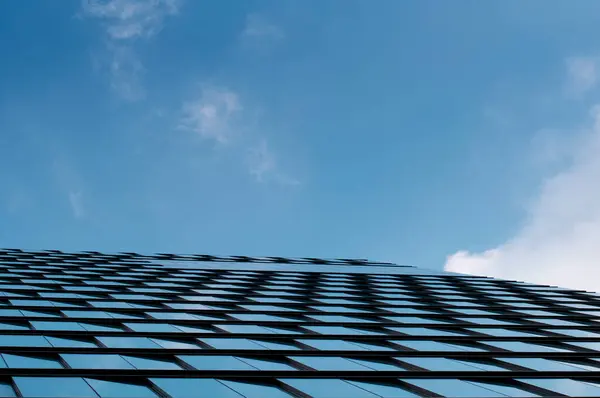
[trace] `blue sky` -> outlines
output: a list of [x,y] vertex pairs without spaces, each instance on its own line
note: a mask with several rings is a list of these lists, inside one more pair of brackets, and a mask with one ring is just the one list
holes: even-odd
[[[577,8],[564,1],[335,1],[252,0],[235,2],[188,0],[115,0],[97,1],[12,0],[0,2],[0,246],[73,250],[204,252],[220,254],[357,257],[457,270],[526,278],[493,254],[514,264],[558,257],[550,248],[558,241],[593,242],[600,234],[600,207],[594,199],[576,205],[590,211],[565,211],[577,197],[599,198],[592,155],[580,155],[583,149],[593,147],[598,56],[600,52],[600,2],[580,0]],[[592,231],[568,239],[543,235],[553,228],[566,221],[570,230],[592,222]],[[562,185],[560,177],[574,170],[577,175]],[[582,161],[586,181],[576,173]],[[574,261],[589,266],[592,256]],[[577,180],[580,192],[568,187]],[[591,242],[585,252],[595,255]],[[528,242],[511,250],[520,239]]]

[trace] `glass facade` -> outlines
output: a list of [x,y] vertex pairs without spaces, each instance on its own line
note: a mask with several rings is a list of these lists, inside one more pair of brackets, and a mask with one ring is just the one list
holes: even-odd
[[132,253],[105,254],[96,252],[65,253],[57,251],[28,252],[3,248],[0,252],[0,397],[38,398],[127,397],[199,398],[203,397],[268,398],[519,397],[600,397],[600,296],[594,293],[357,260],[326,260],[310,258],[259,258],[161,254],[149,256]]

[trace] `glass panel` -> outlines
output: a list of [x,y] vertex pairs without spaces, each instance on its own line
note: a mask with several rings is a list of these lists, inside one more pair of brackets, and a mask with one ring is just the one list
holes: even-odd
[[475,365],[471,366],[470,364],[446,358],[422,357],[397,357],[398,360],[432,371],[470,371],[485,370],[477,367]]
[[371,369],[357,363],[344,358],[338,357],[317,357],[307,356],[305,357],[289,357],[293,360],[300,363],[308,366],[316,370],[361,370],[363,371]]
[[63,368],[59,361],[51,359],[42,358],[38,358],[31,356],[25,356],[6,354],[2,354],[2,356],[9,368],[55,368],[53,369]]
[[545,329],[550,332],[559,334],[564,335],[576,337],[599,337],[599,334],[591,332],[591,331],[584,330],[570,329]]
[[413,336],[465,336],[466,333],[459,333],[455,332],[443,331],[435,329],[428,328],[410,327],[389,327],[387,328],[396,331]]
[[358,387],[374,393],[381,397],[388,398],[397,398],[414,397],[418,396],[401,388],[397,386],[395,386],[377,383],[369,383],[358,381],[354,381],[350,380],[346,382],[353,384]]
[[581,326],[581,323],[578,323],[561,319],[547,318],[529,318],[528,320],[534,321],[540,323],[541,323],[558,326],[564,325],[565,326]]
[[466,322],[473,323],[481,325],[513,325],[516,323],[496,319],[492,318],[480,317],[473,317],[471,318],[456,318],[459,320]]
[[156,323],[124,323],[127,327],[134,331],[141,332],[180,332],[180,330],[168,324]]
[[179,355],[178,358],[199,370],[257,370],[256,368],[241,360],[231,356],[205,356]]
[[353,358],[347,358],[351,361],[367,367],[374,370],[387,371],[401,371],[405,369],[395,365],[388,363],[372,360],[365,360]]
[[568,344],[592,350],[600,351],[600,342],[568,342]]
[[12,386],[8,383],[4,382],[0,382],[0,397],[5,398],[12,398],[17,396]]
[[246,349],[261,350],[266,348],[250,340],[246,339],[241,339],[209,338],[198,339],[214,348],[219,349]]
[[568,396],[587,397],[596,397],[600,396],[600,388],[593,384],[562,378],[564,379],[517,379],[519,381],[534,385],[554,392],[564,394]]
[[151,370],[180,370],[181,368],[177,364],[170,362],[162,360],[151,359],[139,357],[129,356],[122,356],[125,360],[133,365],[136,369]]
[[171,349],[198,349],[201,348],[197,345],[185,342],[169,340],[153,338],[151,340],[157,344],[164,348]]
[[66,310],[61,311],[68,317],[79,318],[79,317],[84,318],[110,318],[110,317],[106,312],[102,311],[94,311]]
[[238,382],[225,380],[221,380],[221,383],[245,396],[243,397],[252,398],[292,398],[292,395],[285,392],[276,387],[272,386],[253,384],[245,382]]
[[86,378],[85,381],[103,398],[152,398],[159,397],[147,387],[139,385],[130,384],[115,382],[93,379]]
[[238,359],[249,364],[250,365],[260,370],[297,370],[291,366],[284,363],[279,362],[275,361],[262,360],[251,358],[239,357],[235,357]]
[[85,348],[98,347],[95,343],[77,340],[60,338],[52,337],[45,337],[50,343],[53,347],[74,347]]
[[190,398],[190,392],[202,392],[206,397],[233,398],[244,398],[244,396],[214,379],[202,379],[180,378],[151,378],[151,382],[167,393],[173,398]]
[[302,343],[321,350],[340,350],[357,351],[368,350],[356,344],[341,340],[307,340],[298,340]]
[[77,331],[85,331],[85,329],[81,327],[78,323],[74,322],[63,322],[41,321],[30,321],[33,327],[38,330],[54,330]]
[[493,336],[502,337],[534,337],[539,335],[532,333],[525,332],[521,331],[497,328],[468,328],[468,330]]
[[545,352],[564,351],[568,351],[568,350],[535,344],[519,342],[511,341],[498,342],[494,342],[486,341],[485,344],[500,348],[511,351],[520,352]]
[[254,342],[268,349],[273,350],[299,350],[299,348],[298,347],[293,345],[276,342],[260,340],[251,340]]
[[584,371],[587,369],[580,368],[575,365],[572,365],[553,360],[538,358],[500,358],[502,361],[521,366],[534,370],[541,371]]
[[61,356],[72,368],[79,369],[134,369],[134,367],[120,356],[115,354],[61,354]]
[[228,325],[222,324],[224,325],[214,325],[227,332],[232,333],[238,333],[259,334],[270,334],[274,332],[260,326],[254,325]]
[[460,380],[444,379],[410,379],[412,380],[407,380],[409,383],[441,395],[449,397],[471,397],[475,398],[490,397],[505,397],[505,395],[472,383]]
[[433,341],[394,341],[394,343],[417,350],[422,351],[484,351],[481,349],[472,347],[446,343],[442,343]]
[[114,337],[102,336],[97,339],[106,346],[110,348],[162,348],[147,337]]
[[395,322],[404,323],[409,324],[407,323],[426,324],[447,324],[448,321],[446,321],[438,319],[433,319],[417,317],[403,317],[391,316],[387,316],[383,318],[385,318]]
[[50,345],[44,337],[35,335],[0,335],[0,346],[7,347],[50,347]]
[[313,398],[376,398],[381,397],[346,381],[337,379],[281,379],[281,381],[309,395]]
[[85,382],[83,378],[73,377],[14,377],[13,381],[24,398],[98,398],[98,396],[90,386]]
[[373,320],[368,320],[361,318],[339,315],[308,315],[308,317],[321,321],[326,322],[342,322],[346,323],[351,322],[359,322],[363,323],[374,322]]

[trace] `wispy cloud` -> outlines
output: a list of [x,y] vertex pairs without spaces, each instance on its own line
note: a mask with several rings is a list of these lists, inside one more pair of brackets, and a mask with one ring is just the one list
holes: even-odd
[[[575,128],[563,133],[562,142],[570,141],[560,149],[563,167],[544,180],[537,195],[529,207],[525,223],[515,235],[506,242],[494,248],[478,253],[460,251],[448,257],[445,268],[450,271],[483,275],[600,291],[600,268],[597,263],[600,258],[600,179],[600,103],[591,107],[588,119],[583,122],[584,128]],[[597,83],[594,75],[589,70],[582,75],[578,88],[584,91],[593,89]],[[568,76],[573,77],[573,65],[568,63]],[[534,152],[548,150],[544,148],[535,147]],[[580,69],[586,70],[587,66]]]
[[277,158],[265,137],[265,133],[254,120],[253,107],[243,103],[241,96],[235,91],[222,86],[206,85],[201,89],[197,98],[184,102],[181,107],[181,116],[177,127],[184,131],[193,132],[205,140],[219,144],[219,150],[225,150],[236,159],[240,159],[240,165],[245,165],[250,176],[259,183],[275,183],[283,185],[299,185],[298,181],[282,172],[278,163]]
[[269,21],[267,17],[258,13],[251,13],[246,18],[246,23],[244,28],[241,33],[242,44],[246,46],[257,46],[261,47],[268,46],[283,40],[285,38],[285,34],[282,28]]
[[83,195],[81,191],[70,191],[68,194],[68,198],[71,209],[74,217],[79,219],[84,218],[86,212],[84,207],[83,200]]
[[292,186],[300,185],[299,181],[287,175],[281,171],[274,153],[270,149],[266,140],[262,139],[253,147],[249,148],[248,152],[247,161],[248,171],[255,180],[260,183],[273,183]]
[[567,79],[566,90],[569,95],[580,96],[586,93],[592,89],[597,85],[599,76],[598,65],[599,67],[599,59],[596,57],[571,57],[566,60],[567,70]]
[[195,132],[204,138],[212,140],[222,144],[229,142],[234,131],[233,125],[243,110],[238,94],[226,88],[220,87],[214,87],[210,88],[204,88],[198,98],[184,103],[182,107],[182,117],[178,126],[182,129]]
[[82,15],[89,18],[100,20],[105,32],[109,56],[105,63],[110,74],[111,82],[110,86],[119,96],[128,101],[135,101],[145,98],[145,90],[143,84],[143,73],[145,69],[135,50],[136,42],[140,39],[148,39],[159,33],[162,29],[166,18],[178,13],[181,5],[181,0],[84,0],[82,6]]

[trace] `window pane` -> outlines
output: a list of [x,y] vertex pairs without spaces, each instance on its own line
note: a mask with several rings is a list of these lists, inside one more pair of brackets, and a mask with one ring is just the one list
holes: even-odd
[[484,351],[477,348],[446,343],[442,343],[433,341],[396,341],[397,344],[417,350],[422,351]]
[[160,345],[161,347],[171,349],[198,349],[201,348],[197,345],[184,342],[169,340],[153,338],[151,340],[155,343]]
[[481,369],[462,362],[446,358],[422,357],[399,357],[395,359],[433,371],[476,371]]
[[371,370],[371,369],[357,363],[344,358],[338,357],[317,357],[308,356],[304,357],[289,357],[293,360],[300,363],[308,366],[316,370],[363,370],[361,371]]
[[590,397],[596,397],[600,396],[600,388],[594,384],[577,381],[570,379],[520,379],[517,381],[520,381],[540,387],[555,392],[567,395],[567,396]]
[[8,383],[4,382],[0,382],[0,397],[5,398],[9,398],[16,397],[16,394],[12,386]]
[[274,386],[261,385],[257,384],[253,384],[245,382],[239,382],[224,380],[220,380],[223,384],[232,389],[238,392],[247,398],[292,398],[292,395],[285,392]]
[[61,354],[61,356],[72,368],[79,369],[133,369],[134,367],[120,356],[115,354]]
[[122,356],[125,360],[133,365],[137,369],[151,370],[155,369],[160,370],[177,370],[182,369],[176,364],[171,362],[160,360],[129,356]]
[[297,370],[291,366],[284,363],[279,362],[275,361],[262,360],[251,358],[239,357],[235,357],[238,359],[260,370]]
[[347,358],[351,361],[367,367],[374,370],[387,371],[400,371],[405,369],[393,364],[372,360],[367,360],[352,358]]
[[314,398],[377,398],[379,396],[350,383],[339,379],[282,379],[281,381],[309,395]]
[[191,398],[198,392],[202,392],[206,397],[231,398],[244,398],[244,396],[214,379],[200,379],[178,378],[152,378],[150,381],[168,394],[173,398]]
[[97,338],[105,345],[110,348],[162,348],[148,338],[144,337],[116,337],[102,336]]
[[158,396],[147,387],[138,385],[115,382],[86,378],[85,381],[103,398],[153,398]]
[[348,382],[358,387],[374,393],[381,397],[388,398],[397,398],[414,397],[418,396],[401,388],[397,386],[393,386],[384,384],[374,383],[369,383],[349,380]]
[[68,377],[14,377],[13,380],[24,398],[98,398],[98,396],[90,386],[81,378],[76,377],[72,378]]
[[39,358],[27,356],[14,355],[8,354],[1,354],[9,368],[64,368],[57,360],[43,358]]
[[584,371],[587,369],[580,368],[575,365],[568,364],[561,362],[553,360],[538,358],[501,358],[502,361],[521,366],[531,369],[541,371]]
[[46,339],[42,336],[30,335],[0,335],[0,346],[7,347],[49,347],[50,345]]
[[50,343],[54,347],[76,347],[83,348],[98,347],[95,343],[77,340],[60,338],[52,337],[45,337]]
[[544,352],[567,351],[566,349],[557,348],[535,344],[519,342],[510,341],[498,342],[492,342],[486,341],[485,344],[511,351],[520,352]]
[[459,333],[455,332],[443,331],[435,329],[428,328],[410,327],[387,327],[389,329],[413,336],[465,336],[465,333]]
[[178,358],[199,370],[257,370],[256,368],[243,361],[231,356],[207,356],[179,355]]
[[249,340],[247,339],[241,339],[209,338],[198,339],[214,348],[219,349],[247,349],[260,350],[266,348]]
[[468,330],[488,335],[500,337],[525,337],[540,336],[536,334],[521,331],[498,328],[469,328]]
[[488,397],[505,397],[505,395],[494,391],[462,380],[442,379],[410,379],[412,380],[407,380],[409,383],[441,395],[451,397],[471,397],[475,398]]

